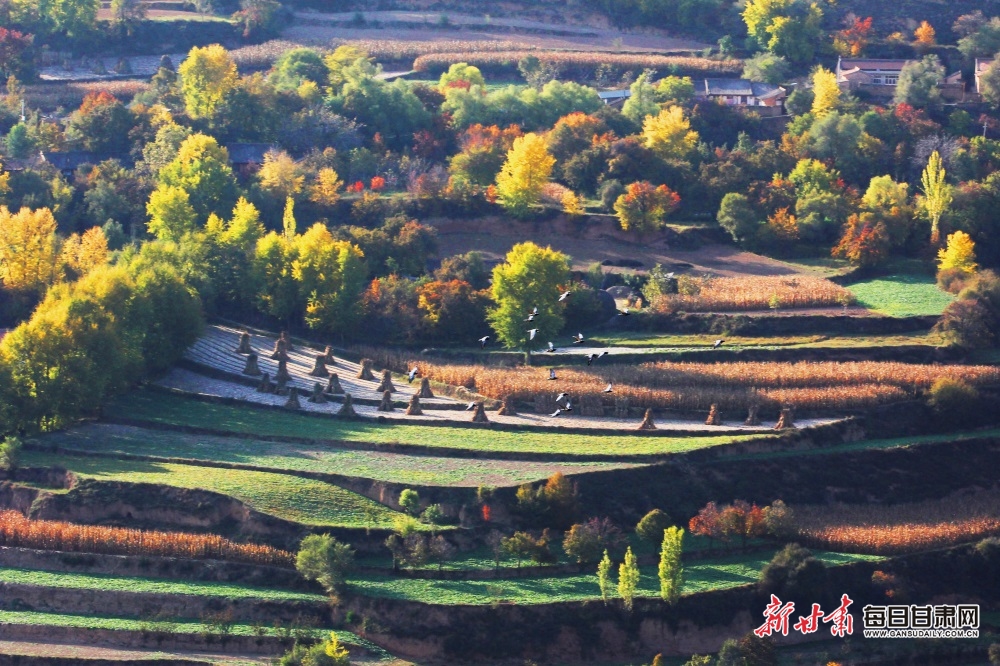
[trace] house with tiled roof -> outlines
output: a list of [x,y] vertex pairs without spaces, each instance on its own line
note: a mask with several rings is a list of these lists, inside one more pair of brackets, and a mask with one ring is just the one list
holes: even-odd
[[[862,92],[873,97],[890,98],[894,96],[902,68],[915,60],[907,59],[841,58],[838,61],[835,73],[839,87],[845,91]],[[952,101],[964,100],[965,86],[960,72],[955,72],[943,78],[938,84],[943,98]]]

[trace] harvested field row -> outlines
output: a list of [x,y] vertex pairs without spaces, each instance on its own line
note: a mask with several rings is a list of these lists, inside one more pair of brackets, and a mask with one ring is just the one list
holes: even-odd
[[0,543],[6,546],[77,552],[86,552],[121,555],[136,555],[219,559],[228,561],[291,567],[294,559],[291,553],[263,545],[235,543],[219,536],[173,532],[148,531],[115,527],[82,525],[60,521],[28,519],[18,511],[5,511],[0,514]]
[[843,505],[812,507],[794,507],[794,527],[803,538],[822,547],[854,552],[880,554],[897,554],[944,547],[975,540],[1000,533],[1000,494],[996,491],[983,491],[978,493],[916,503],[892,505]]
[[857,300],[851,291],[829,280],[813,276],[798,275],[794,276],[756,276],[701,278],[684,279],[682,293],[662,295],[655,300],[654,309],[663,312],[718,312],[781,309],[815,308],[851,305]]
[[[446,365],[417,360],[412,361],[423,375],[444,383],[461,386],[491,398],[500,399],[509,396],[521,401],[565,391],[577,399],[599,400],[609,403],[626,396],[633,406],[658,408],[702,410],[714,404],[727,409],[744,409],[754,404],[769,408],[784,405],[806,410],[854,410],[907,399],[928,388],[939,378],[959,379],[978,386],[1000,384],[1000,368],[989,366],[918,365],[895,362],[810,362],[788,363],[751,362],[709,364],[661,362],[633,366],[611,365],[581,369],[559,369],[557,382],[550,381],[548,371],[542,368],[490,368],[474,365]],[[604,394],[603,389],[608,382],[613,383],[613,395]],[[406,363],[401,356],[395,363]]]

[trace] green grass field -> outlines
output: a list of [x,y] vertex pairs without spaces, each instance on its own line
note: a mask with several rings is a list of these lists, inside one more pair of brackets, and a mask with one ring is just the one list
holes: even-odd
[[938,288],[935,278],[929,275],[909,274],[898,274],[856,283],[847,287],[856,296],[859,304],[879,313],[895,317],[901,317],[931,315],[940,315],[954,297]]
[[[783,348],[851,348],[890,347],[916,345],[934,346],[943,344],[943,339],[935,334],[922,334],[879,336],[859,336],[819,335],[799,336],[743,337],[736,336],[726,337],[725,348],[762,348],[766,349]],[[622,332],[596,337],[591,340],[595,345],[629,347],[657,351],[662,349],[691,350],[704,350],[710,353],[712,344],[720,336],[716,335],[660,335],[637,332]]]
[[5,583],[80,590],[98,590],[116,592],[186,595],[216,597],[228,599],[303,602],[326,602],[326,597],[322,595],[275,589],[251,587],[234,584],[213,582],[175,581],[157,578],[128,577],[98,574],[70,573],[0,567],[0,583]]
[[[384,576],[356,575],[350,577],[349,586],[355,592],[366,595],[446,605],[484,605],[500,600],[520,604],[535,604],[595,600],[600,598],[596,573],[574,575],[500,580],[459,581],[408,579]],[[734,587],[756,582],[760,571],[773,557],[773,551],[759,554],[734,556],[689,564],[684,567],[683,595]],[[659,582],[654,565],[642,568],[638,597],[659,597]],[[845,564],[857,561],[882,559],[876,556],[821,552],[815,552],[816,557],[829,565]]]
[[219,461],[288,470],[332,473],[416,485],[475,487],[482,485],[497,487],[517,485],[546,478],[557,472],[568,474],[605,470],[633,466],[619,463],[594,463],[510,461],[409,455],[374,451],[337,449],[316,445],[270,442],[239,437],[217,437],[103,424],[93,424],[67,431],[61,431],[42,436],[38,442],[70,449],[108,453],[124,453],[172,458]]
[[[0,624],[53,626],[120,631],[159,631],[171,633],[188,634],[219,633],[216,629],[199,621],[172,620],[144,620],[128,618],[88,615],[64,614],[29,611],[14,611],[0,610]],[[229,634],[236,636],[282,635],[280,630],[273,627],[242,624],[234,624]],[[367,642],[349,632],[337,631],[338,638],[347,645],[365,645]],[[318,638],[325,638],[330,634],[330,629],[305,629],[306,632]]]
[[360,495],[331,484],[284,474],[110,458],[61,455],[25,451],[22,464],[30,466],[62,466],[84,478],[135,483],[148,483],[218,492],[239,499],[258,511],[305,525],[365,528],[391,528],[399,513]]
[[210,403],[161,393],[137,391],[119,399],[106,410],[108,414],[147,422],[210,428],[238,434],[291,436],[301,438],[406,445],[484,452],[526,452],[564,455],[568,458],[590,455],[658,455],[679,453],[760,437],[754,436],[635,437],[629,434],[589,435],[542,432],[400,425],[360,421],[343,421],[248,407]]

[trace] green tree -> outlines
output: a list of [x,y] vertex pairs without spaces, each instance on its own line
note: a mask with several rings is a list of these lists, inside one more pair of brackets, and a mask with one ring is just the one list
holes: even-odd
[[635,529],[637,536],[647,542],[654,545],[658,543],[662,540],[664,530],[671,526],[672,522],[669,516],[663,511],[659,509],[653,509],[646,514],[638,523]]
[[126,107],[113,96],[105,92],[87,94],[79,108],[68,117],[66,128],[67,139],[92,152],[120,154],[126,152],[130,146],[129,133],[135,123],[132,115]]
[[112,19],[113,23],[123,32],[130,34],[140,22],[146,18],[147,10],[147,4],[141,0],[111,0],[110,7]]
[[27,157],[33,148],[33,142],[30,136],[27,125],[23,122],[19,122],[12,126],[6,137],[6,143],[7,153],[11,158],[22,159]]
[[189,194],[181,188],[172,186],[158,188],[151,195],[146,209],[150,219],[147,226],[149,232],[162,240],[180,240],[185,234],[195,230],[197,226],[197,215],[190,203]]
[[272,231],[261,238],[256,245],[253,263],[254,274],[260,286],[257,297],[262,311],[282,321],[289,321],[299,306],[298,285],[293,275],[292,269],[293,263],[297,257],[297,250],[294,240]]
[[439,89],[444,90],[456,83],[460,83],[485,87],[486,84],[483,76],[478,68],[463,62],[458,63],[453,63],[446,72],[441,75],[438,85]]
[[345,582],[347,573],[353,565],[354,557],[354,552],[348,544],[342,543],[335,538],[328,534],[312,534],[303,539],[296,557],[296,569],[307,579],[318,581],[328,591],[333,591],[341,587]]
[[39,3],[38,10],[44,20],[50,21],[54,31],[64,33],[70,37],[80,37],[93,29],[96,25],[98,11],[100,7],[100,0],[50,0],[46,4]]
[[674,605],[679,597],[683,579],[683,566],[681,560],[684,532],[682,528],[671,526],[664,531],[658,572],[661,586],[661,597],[669,604]]
[[22,441],[19,437],[13,436],[7,436],[0,443],[0,468],[9,472],[16,470],[19,466],[21,457]]
[[785,80],[789,76],[790,69],[788,61],[783,57],[767,52],[760,52],[744,61],[743,78],[751,81],[778,84]]
[[603,602],[607,604],[612,588],[611,578],[610,575],[612,566],[612,562],[606,549],[605,548],[603,557],[598,566],[597,573],[599,589],[600,589]]
[[658,100],[664,102],[672,104],[682,104],[693,99],[696,91],[694,83],[690,77],[681,77],[672,75],[663,78],[656,84],[656,92]]
[[995,108],[1000,107],[1000,59],[994,59],[980,75],[980,89],[983,99]]
[[762,47],[774,54],[785,57],[792,64],[800,64],[812,61],[818,44],[822,43],[822,30],[823,12],[819,4],[805,0],[748,0],[744,7],[743,16],[749,35]]
[[640,573],[637,562],[637,559],[633,553],[630,546],[626,552],[624,561],[619,567],[619,577],[617,589],[620,596],[626,609],[631,612],[633,607],[634,597],[637,591],[640,578]]
[[500,172],[497,176],[497,188],[502,205],[515,216],[526,216],[538,202],[543,189],[550,179],[555,160],[548,152],[545,140],[538,134],[527,134],[515,139]]
[[749,200],[745,195],[735,192],[729,192],[723,198],[717,216],[717,221],[733,238],[738,243],[746,243],[754,237],[760,225],[760,221]]
[[946,174],[939,152],[935,150],[930,156],[921,177],[923,196],[920,200],[920,206],[931,222],[931,245],[937,245],[940,239],[939,223],[941,218],[949,208],[953,199],[953,189],[945,180]]
[[[494,268],[492,290],[495,307],[488,312],[488,319],[500,341],[509,348],[519,348],[529,351],[542,342],[542,336],[554,336],[561,332],[564,322],[564,313],[559,300],[559,288],[569,284],[569,257],[550,248],[542,248],[528,241],[514,246],[507,255],[504,263]],[[534,342],[529,339],[529,328],[540,331]],[[527,317],[536,307],[538,312],[529,323],[524,321]]]
[[202,47],[193,47],[178,69],[181,80],[181,88],[187,112],[193,118],[202,118],[211,119],[219,112],[227,97],[236,87],[238,80],[237,66],[225,48],[217,44]]
[[305,82],[310,81],[318,85],[326,85],[328,78],[329,72],[319,52],[314,49],[302,47],[286,50],[275,62],[269,78],[277,90],[290,91],[295,91]]
[[430,127],[432,118],[430,113],[414,93],[411,84],[400,80],[389,83],[375,78],[376,71],[367,60],[360,59],[342,70],[343,83],[338,93],[327,98],[327,106],[334,112],[357,121],[364,125],[364,130],[371,139],[378,134],[386,146],[400,150],[411,145],[416,132]]
[[348,241],[334,239],[328,228],[321,223],[316,223],[303,234],[295,239],[296,248],[292,265],[292,275],[298,284],[296,291],[304,301],[306,324],[312,329],[338,334],[344,334],[351,331],[359,315],[360,299],[369,270],[364,259],[364,254],[359,247]]
[[638,123],[642,123],[647,116],[659,114],[660,108],[656,100],[656,91],[651,82],[652,73],[647,71],[640,75],[630,87],[630,95],[622,107],[622,115]]
[[920,60],[906,63],[900,72],[894,96],[894,102],[898,104],[904,103],[919,108],[938,107],[941,103],[941,96],[940,89],[938,84],[943,81],[945,73],[944,67],[936,55],[929,55]]
[[237,186],[229,161],[228,151],[217,143],[216,138],[198,133],[190,136],[183,140],[174,159],[160,170],[158,179],[160,187],[167,188],[174,187],[182,189],[189,195],[190,203],[200,220],[206,220],[210,214],[225,215],[232,209],[237,198]]
[[992,57],[1000,50],[1000,17],[994,17],[979,24],[978,28],[958,40],[958,50],[968,59]]
[[416,515],[419,513],[420,503],[419,495],[417,491],[408,488],[401,491],[398,502],[401,507],[411,515]]

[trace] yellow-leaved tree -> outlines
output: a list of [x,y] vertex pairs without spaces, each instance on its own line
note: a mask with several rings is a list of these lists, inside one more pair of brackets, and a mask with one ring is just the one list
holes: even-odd
[[923,195],[920,201],[920,206],[927,216],[931,223],[931,244],[936,245],[940,239],[939,223],[942,216],[951,204],[953,197],[952,189],[945,179],[946,174],[939,151],[935,151],[929,156],[927,165],[922,174],[921,181]]
[[211,118],[220,108],[228,94],[236,87],[238,80],[237,66],[226,49],[217,43],[203,47],[193,47],[178,69],[181,80],[181,88],[187,112],[193,118]]
[[24,207],[17,213],[12,213],[5,207],[0,207],[0,280],[5,288],[15,290],[42,290],[54,279],[58,256],[57,252],[56,221],[50,209],[42,208],[35,210]]
[[814,116],[821,117],[837,109],[839,103],[840,91],[835,74],[823,67],[817,67],[812,74],[812,79],[814,98],[811,110]]
[[109,255],[107,239],[101,227],[92,227],[81,235],[73,234],[64,241],[61,253],[61,263],[72,272],[72,278],[84,275],[93,269],[106,263]]
[[929,47],[934,45],[936,41],[936,32],[932,25],[928,21],[923,20],[914,32],[914,35],[917,45],[921,47]]
[[343,186],[343,182],[333,168],[326,167],[320,169],[313,184],[310,189],[309,195],[310,201],[322,206],[331,206],[337,203],[340,198],[340,191]]
[[514,140],[512,147],[508,152],[506,160],[497,178],[497,189],[501,204],[515,216],[525,216],[538,202],[544,187],[549,181],[556,159],[549,154],[545,139],[535,133],[530,133]]
[[975,244],[972,238],[966,233],[962,231],[956,231],[948,236],[946,248],[940,249],[938,253],[938,266],[939,272],[950,270],[959,271],[969,276],[976,271],[977,267],[975,252]]
[[264,157],[264,162],[258,172],[258,178],[262,189],[271,195],[282,198],[295,197],[303,191],[305,180],[300,168],[290,154],[282,150],[269,150]]
[[691,129],[690,120],[685,117],[682,107],[677,106],[667,106],[657,115],[647,116],[643,124],[643,135],[647,146],[663,158],[671,158],[682,159],[696,147],[699,139],[698,133]]

